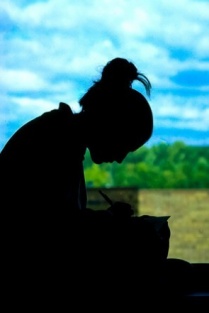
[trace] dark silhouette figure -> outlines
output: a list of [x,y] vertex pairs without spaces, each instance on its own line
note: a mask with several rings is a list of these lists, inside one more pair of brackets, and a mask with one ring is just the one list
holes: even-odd
[[148,94],[150,93],[151,85],[147,77],[138,71],[134,64],[123,58],[116,58],[107,63],[102,70],[101,76],[84,95],[80,100],[81,109],[80,113],[74,113],[66,103],[59,103],[59,108],[45,113],[22,126],[8,141],[1,152],[1,207],[4,235],[6,267],[7,283],[11,287],[23,294],[27,290],[28,299],[32,296],[39,300],[44,296],[51,304],[56,302],[60,303],[63,296],[70,306],[74,302],[78,305],[82,300],[90,305],[99,298],[104,305],[116,298],[115,304],[124,303],[143,294],[157,293],[161,277],[161,270],[168,254],[170,232],[167,222],[161,235],[146,218],[132,217],[132,209],[128,204],[114,203],[106,210],[97,212],[86,208],[86,194],[83,164],[86,149],[89,149],[93,161],[98,164],[115,161],[121,163],[128,153],[135,151],[148,141],[153,132],[153,116],[148,102],[142,94],[132,88],[132,81],[137,80],[143,84]]
[[120,58],[116,58],[108,63],[102,71],[101,79],[94,84],[79,101],[82,109],[80,113],[74,114],[68,104],[60,103],[59,108],[45,113],[29,122],[19,129],[6,144],[1,153],[1,163],[3,174],[4,188],[3,197],[5,193],[7,207],[12,200],[12,206],[18,207],[18,211],[24,210],[30,212],[34,209],[34,214],[39,214],[39,208],[42,213],[48,211],[47,214],[52,214],[55,207],[56,214],[60,211],[71,213],[86,207],[86,195],[82,162],[87,148],[89,149],[92,159],[95,163],[110,162],[121,162],[129,152],[134,151],[144,144],[151,136],[153,128],[153,121],[151,109],[146,99],[142,94],[131,88],[132,81],[139,80],[144,84],[148,93],[151,86],[149,80],[142,74],[138,73],[137,69],[132,63]]

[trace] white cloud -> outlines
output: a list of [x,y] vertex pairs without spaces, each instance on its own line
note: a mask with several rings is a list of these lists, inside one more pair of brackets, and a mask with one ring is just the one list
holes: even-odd
[[[94,79],[98,78],[102,66],[109,60],[118,56],[126,57],[137,65],[138,69],[150,78],[153,88],[153,95],[151,100],[155,116],[168,125],[173,125],[172,118],[180,119],[178,127],[186,123],[192,129],[209,129],[207,103],[209,86],[200,86],[198,91],[207,93],[204,99],[197,95],[188,98],[176,96],[175,91],[182,88],[172,81],[172,77],[176,75],[181,71],[191,69],[209,71],[209,53],[208,28],[209,3],[205,1],[189,0],[178,0],[174,1],[160,0],[156,1],[148,0],[114,0],[80,0],[76,1],[62,0],[54,0],[30,3],[21,6],[19,1],[6,0],[0,2],[0,23],[2,30],[0,37],[1,50],[0,54],[1,70],[0,83],[5,103],[12,103],[12,110],[16,112],[16,120],[22,120],[23,111],[31,112],[31,116],[45,109],[56,106],[59,101],[70,103],[76,108],[78,99]],[[0,116],[11,118],[9,106],[0,106]],[[185,56],[179,55],[177,51],[183,51]],[[39,93],[34,98],[34,92]],[[162,89],[166,94],[161,95]],[[20,98],[17,93],[23,94]]]
[[203,119],[187,120],[181,120],[173,121],[169,119],[158,120],[157,118],[156,123],[158,126],[163,127],[169,129],[169,128],[186,130],[191,129],[198,131],[208,131],[208,127],[209,125],[205,126],[203,122],[205,121],[204,116]]
[[[17,104],[19,108],[19,111],[31,113],[35,117],[40,114],[42,114],[47,111],[48,111],[59,108],[58,107],[59,103],[57,103],[50,101],[44,100],[40,98],[36,99],[26,98],[28,97],[22,97],[21,99],[17,97],[13,97],[12,100],[13,104],[15,105]],[[74,101],[71,101],[67,103],[72,107],[72,109],[76,111],[79,109],[79,105],[78,102]]]
[[156,126],[171,128],[191,129],[205,131],[209,131],[209,107],[208,98],[201,96],[196,98],[194,104],[194,100],[192,97],[188,98],[179,97],[170,95],[165,96],[161,95],[156,98],[153,105],[151,105],[154,113],[155,121]]
[[40,114],[45,111],[47,111],[53,108],[54,106],[54,104],[52,102],[41,99],[33,99],[25,97],[20,98],[18,97],[13,97],[12,99],[14,104],[18,104],[19,108],[24,112],[25,111],[31,111],[31,109],[32,107],[35,114]]
[[46,87],[47,83],[42,79],[32,72],[24,70],[8,70],[2,69],[1,71],[0,82],[1,86],[7,90],[8,91],[23,91],[21,90],[28,91],[33,91],[43,89]]

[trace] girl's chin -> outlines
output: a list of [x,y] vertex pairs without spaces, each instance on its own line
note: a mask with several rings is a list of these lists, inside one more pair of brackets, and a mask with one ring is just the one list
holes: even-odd
[[109,163],[111,163],[115,161],[113,160],[107,159],[98,157],[92,157],[92,161],[96,164]]
[[106,163],[112,163],[116,160],[112,158],[114,157],[112,156],[113,157],[109,156],[109,158],[107,155],[103,155],[98,153],[99,154],[95,153],[91,153],[91,150],[90,152],[91,158],[93,162],[97,164]]

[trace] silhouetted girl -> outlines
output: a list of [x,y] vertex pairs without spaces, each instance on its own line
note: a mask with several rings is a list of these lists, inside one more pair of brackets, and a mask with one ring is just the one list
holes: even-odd
[[106,64],[103,69],[99,80],[95,82],[79,101],[81,108],[80,113],[73,113],[68,104],[60,103],[59,108],[45,113],[22,126],[5,145],[1,153],[1,176],[3,184],[3,188],[1,192],[6,210],[11,210],[17,213],[18,217],[24,215],[24,219],[28,215],[33,219],[40,214],[58,214],[59,210],[62,211],[63,216],[78,210],[86,208],[86,193],[83,166],[84,155],[88,147],[93,161],[98,164],[105,162],[116,162],[121,163],[128,153],[136,150],[149,140],[152,134],[153,128],[153,118],[151,109],[145,97],[139,92],[132,88],[133,81],[137,80],[143,84],[149,96],[151,85],[147,77],[140,73],[132,62],[122,58],[115,58]]
[[[92,293],[98,297],[103,296],[102,301],[108,296],[108,304],[116,296],[115,289],[119,291],[115,302],[124,301],[129,292],[128,302],[136,293],[140,294],[142,290],[150,292],[154,288],[155,293],[158,276],[159,262],[167,257],[169,232],[166,236],[166,246],[147,220],[131,217],[133,211],[128,204],[115,203],[107,210],[96,212],[86,208],[86,192],[83,165],[86,149],[89,149],[92,160],[98,164],[105,162],[122,162],[128,153],[135,151],[148,141],[153,132],[153,116],[148,102],[142,94],[132,88],[132,83],[136,80],[143,84],[149,96],[151,85],[147,77],[138,71],[134,64],[123,58],[115,58],[104,66],[99,80],[95,82],[80,100],[81,111],[75,114],[66,103],[60,103],[59,108],[45,113],[22,126],[5,145],[1,153],[1,195],[4,229],[4,237],[7,249],[5,253],[7,272],[6,281],[17,285],[15,291],[19,290],[19,281],[31,288],[24,288],[23,295],[27,292],[34,294],[35,300],[40,299],[34,292],[40,290],[54,296],[47,303],[53,303],[58,294],[62,295],[67,292],[69,296],[73,293],[70,303],[78,293],[84,300],[86,295],[91,298]],[[133,271],[137,265],[141,270],[137,274]],[[126,216],[120,214],[124,208],[126,209]],[[135,289],[129,289],[132,284]]]

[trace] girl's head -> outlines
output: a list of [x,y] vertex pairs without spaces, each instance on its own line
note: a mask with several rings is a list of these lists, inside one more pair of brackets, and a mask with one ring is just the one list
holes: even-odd
[[116,161],[121,162],[129,152],[134,151],[140,147],[151,137],[153,129],[153,118],[151,109],[145,97],[140,93],[132,88],[132,82],[136,80],[140,81],[144,86],[148,95],[150,94],[151,85],[146,76],[139,72],[133,63],[121,58],[115,58],[106,64],[102,71],[101,78],[93,84],[93,85],[79,101],[82,108],[82,112],[85,116],[87,121],[88,142],[88,146],[92,159],[95,163],[110,162]]

